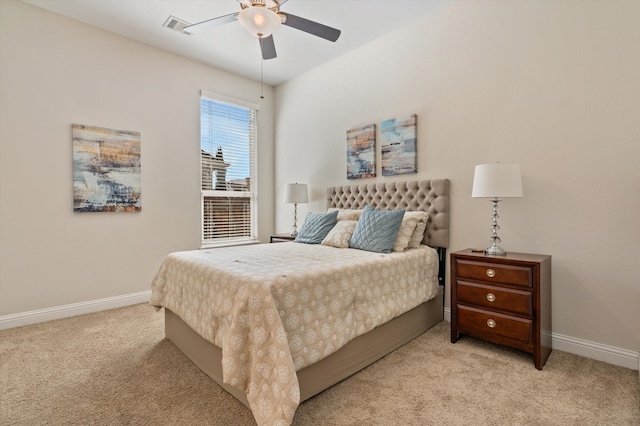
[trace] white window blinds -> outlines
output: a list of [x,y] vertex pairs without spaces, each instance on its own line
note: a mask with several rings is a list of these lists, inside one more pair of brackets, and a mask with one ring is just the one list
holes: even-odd
[[201,99],[201,188],[202,214],[202,246],[208,246],[214,244],[252,240],[256,239],[257,186],[255,177],[257,121],[257,108],[220,100],[207,95],[203,92]]

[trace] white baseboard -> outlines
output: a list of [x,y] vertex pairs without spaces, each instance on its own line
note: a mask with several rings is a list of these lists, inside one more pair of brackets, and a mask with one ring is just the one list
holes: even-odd
[[451,312],[450,308],[445,307],[444,310],[444,320],[448,322],[451,322]]
[[[64,318],[141,303],[149,302],[151,290],[141,292],[55,307],[15,314],[0,316],[0,330],[22,326],[52,320]],[[640,354],[636,352],[576,338],[552,332],[552,348],[619,366],[640,371]],[[444,307],[444,319],[450,322],[451,318],[450,308]]]
[[126,306],[135,304],[149,302],[151,295],[151,290],[141,292],[77,303],[14,314],[0,316],[0,330],[64,318]]
[[552,333],[552,348],[619,366],[635,370],[640,369],[640,354],[637,352],[593,342],[572,337],[556,333]]
[[[556,333],[551,333],[551,344],[553,349],[563,351],[588,358],[639,371],[639,380],[640,378],[640,354],[637,352],[580,339]],[[451,313],[450,308],[444,307],[444,319],[449,322],[451,321]]]

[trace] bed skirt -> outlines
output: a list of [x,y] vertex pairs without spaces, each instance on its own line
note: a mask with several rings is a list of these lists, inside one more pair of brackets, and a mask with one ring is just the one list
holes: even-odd
[[[308,399],[364,368],[418,336],[443,320],[443,289],[441,285],[438,296],[356,338],[329,356],[297,372],[300,389],[300,402]],[[172,342],[197,366],[217,383],[248,407],[248,401],[243,391],[224,383],[222,377],[222,353],[221,349],[203,338],[192,329],[176,314],[165,308],[165,336]]]

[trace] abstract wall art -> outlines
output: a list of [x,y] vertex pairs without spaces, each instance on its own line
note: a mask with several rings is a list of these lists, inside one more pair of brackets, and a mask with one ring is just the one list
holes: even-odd
[[73,160],[73,184],[74,212],[141,212],[141,177],[140,154],[140,132],[115,130],[91,126],[72,124]]
[[381,163],[383,176],[417,173],[417,168],[416,151],[417,147],[416,128],[417,116],[412,114],[382,121],[381,126]]
[[347,131],[347,178],[352,179],[376,177],[376,166],[375,155],[376,151],[375,142],[375,123],[359,128],[352,129]]

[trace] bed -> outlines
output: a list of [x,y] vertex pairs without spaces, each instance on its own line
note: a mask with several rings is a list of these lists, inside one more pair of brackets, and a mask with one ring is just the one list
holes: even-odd
[[[339,186],[326,189],[328,209],[357,210],[368,206],[381,210],[423,211],[429,213],[420,247],[401,253],[384,254],[291,242],[173,253],[165,259],[152,284],[151,305],[165,308],[165,334],[191,361],[250,409],[259,425],[291,424],[298,404],[324,390],[384,356],[443,320],[444,265],[448,243],[449,180],[445,179]],[[431,283],[414,286],[414,281]],[[403,294],[397,287],[406,287]]]

